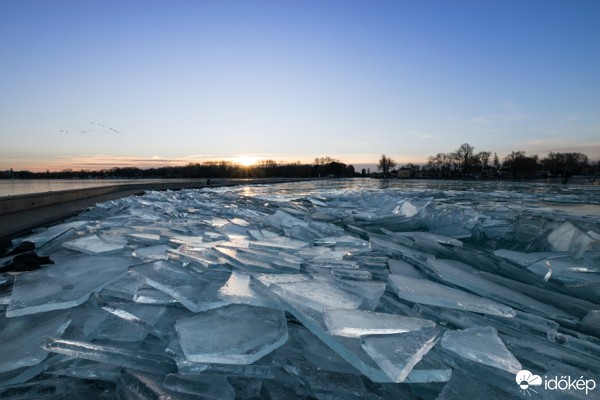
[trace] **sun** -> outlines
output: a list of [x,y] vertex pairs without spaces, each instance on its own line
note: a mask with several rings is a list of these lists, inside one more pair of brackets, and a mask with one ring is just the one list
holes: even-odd
[[256,164],[259,159],[256,157],[244,156],[240,156],[242,157],[237,157],[233,159],[234,162],[246,167],[252,166],[252,165]]

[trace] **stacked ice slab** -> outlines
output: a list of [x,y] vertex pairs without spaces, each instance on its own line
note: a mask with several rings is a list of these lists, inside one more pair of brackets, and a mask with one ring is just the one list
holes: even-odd
[[[349,399],[421,398],[426,399],[508,398],[522,396],[514,375],[521,370],[600,381],[600,217],[562,213],[545,205],[553,199],[564,204],[583,202],[576,192],[561,197],[545,190],[524,194],[510,191],[441,190],[434,187],[403,189],[363,187],[350,180],[301,184],[158,192],[102,203],[76,218],[21,239],[34,242],[40,254],[49,256],[56,264],[18,275],[3,275],[0,279],[0,398],[212,399]],[[555,399],[557,394],[538,389],[538,396]]]

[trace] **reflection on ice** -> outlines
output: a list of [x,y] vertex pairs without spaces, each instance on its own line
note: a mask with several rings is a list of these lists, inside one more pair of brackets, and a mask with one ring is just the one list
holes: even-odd
[[[156,398],[281,399],[394,398],[449,399],[477,397],[508,397],[519,395],[513,374],[526,366],[537,374],[590,376],[600,373],[600,214],[581,213],[600,206],[600,188],[552,187],[530,184],[397,181],[338,180],[274,185],[157,192],[102,203],[71,220],[14,241],[31,240],[37,253],[55,262],[35,271],[0,276],[0,338],[5,352],[0,364],[0,396],[63,398],[76,394],[83,398]],[[3,264],[15,256],[0,255]],[[567,211],[577,204],[578,214]]]

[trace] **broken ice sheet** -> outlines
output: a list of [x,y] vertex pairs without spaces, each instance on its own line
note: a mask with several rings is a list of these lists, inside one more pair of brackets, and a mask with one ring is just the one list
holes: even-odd
[[132,255],[145,261],[162,260],[168,260],[168,255],[167,253],[170,247],[166,245],[155,245],[157,246],[141,247],[133,251]]
[[259,282],[268,287],[274,284],[280,283],[299,282],[310,280],[311,278],[310,276],[303,274],[257,274],[253,276],[259,281]]
[[[361,345],[361,339],[338,336],[333,336],[327,332],[327,329],[323,320],[323,313],[314,309],[306,307],[305,302],[289,296],[287,292],[279,292],[281,298],[285,303],[286,310],[293,314],[298,320],[324,343],[359,371],[365,375],[374,382],[393,382],[393,378],[383,371],[382,369],[365,350]],[[424,370],[410,372],[406,380],[412,382],[443,382],[449,379],[449,371],[446,367],[440,368],[440,363],[435,363],[424,366]]]
[[160,234],[136,232],[137,233],[131,233],[127,234],[127,237],[131,239],[135,242],[145,244],[157,244],[161,242],[161,238]]
[[473,295],[469,293],[427,280],[423,279],[415,279],[391,274],[388,278],[398,297],[416,303],[424,304],[488,314],[510,317],[514,317],[516,311],[511,308],[502,304]]
[[234,304],[203,312],[188,318],[184,318],[176,320],[176,328],[185,357],[191,361],[203,363],[234,364],[249,364],[261,358],[284,344],[287,340],[288,336],[286,320],[283,311],[260,307],[238,304]]
[[124,347],[98,344],[81,341],[58,339],[49,337],[44,341],[43,348],[47,351],[66,355],[71,357],[89,360],[153,373],[164,374],[175,372],[176,368],[175,363],[170,359],[162,355],[143,351],[138,349],[134,350]]
[[423,319],[361,310],[345,309],[331,309],[325,311],[324,316],[325,323],[330,333],[334,335],[349,337],[359,337],[367,335],[381,335],[401,333],[435,327],[435,322]]
[[36,246],[38,248],[42,246],[46,243],[52,240],[58,236],[72,229],[80,230],[90,221],[74,221],[61,224],[55,225],[47,229],[33,234],[15,241],[15,245],[25,241],[33,242]]
[[246,248],[237,248],[236,250],[238,254],[248,259],[260,260],[271,263],[276,268],[290,268],[296,270],[300,270],[301,267],[304,260],[300,257],[294,255],[287,251],[283,251],[275,252],[267,250],[261,250]]
[[447,260],[428,258],[428,264],[435,273],[443,280],[457,286],[464,288],[481,296],[489,298],[528,312],[536,313],[551,319],[558,319],[569,320],[576,324],[574,317],[556,308],[538,301],[516,291],[501,285],[497,284],[474,273],[472,267],[457,260]]
[[366,249],[369,248],[369,242],[365,240],[355,237],[348,235],[343,235],[341,236],[332,236],[314,240],[313,243],[316,246],[344,246],[360,248]]
[[567,257],[556,258],[548,260],[541,260],[530,265],[527,269],[538,275],[543,276],[545,280],[552,279],[560,281],[567,284],[575,284],[600,282],[600,268],[596,265],[579,260],[575,261],[571,257]]
[[134,304],[119,304],[117,307],[113,306],[104,306],[103,310],[114,316],[109,321],[104,323],[102,331],[97,335],[96,339],[105,339],[128,342],[137,342],[143,340],[149,332],[150,333],[161,339],[166,339],[166,334],[155,329],[154,326],[166,311],[164,307]]
[[81,304],[87,300],[91,292],[100,290],[126,272],[128,266],[134,264],[135,259],[127,257],[103,257],[79,256],[63,263],[47,268],[34,271],[17,276],[14,286],[10,304],[7,310],[7,317],[12,317],[43,312],[51,310],[69,308]]
[[308,226],[307,222],[306,222],[278,209],[274,214],[265,216],[264,220],[272,226],[277,229],[290,228],[296,225],[304,226]]
[[121,279],[119,279],[104,287],[100,293],[100,297],[105,298],[117,298],[126,300],[131,301],[134,299],[135,295],[143,283],[128,276],[126,276]]
[[425,276],[413,266],[401,260],[388,259],[387,264],[388,262],[389,269],[392,274],[397,275],[405,276],[410,278],[421,279],[425,278]]
[[331,282],[340,289],[359,296],[362,300],[361,308],[373,310],[377,305],[386,288],[386,284],[384,282],[368,281],[360,281],[335,278],[335,280]]
[[593,231],[591,236],[569,222],[564,222],[550,233],[547,238],[548,241],[554,251],[567,251],[576,256],[580,256],[582,252],[600,249],[600,242],[594,238]]
[[235,395],[235,390],[229,383],[226,377],[213,375],[192,375],[170,374],[165,377],[163,384],[166,388],[177,392],[190,394],[200,396],[206,399],[233,400]]
[[254,241],[249,242],[249,247],[252,249],[261,249],[277,251],[278,250],[296,250],[307,246],[310,244],[307,242],[288,238],[284,236],[280,236],[282,237],[272,238],[268,240]]
[[452,331],[446,331],[441,341],[442,347],[464,358],[504,370],[515,374],[522,369],[522,365],[512,354],[506,347],[500,338],[496,329],[492,327],[477,327],[462,330]]
[[262,291],[262,286],[257,284],[252,280],[250,275],[236,272],[234,271],[224,286],[219,289],[218,293],[218,297],[223,300],[230,303],[248,304],[272,308],[281,308],[281,305],[277,304],[276,300],[271,297],[269,297]]
[[63,247],[91,255],[105,255],[113,253],[116,253],[125,248],[127,244],[127,240],[121,237],[116,236],[114,237],[95,234],[94,235],[86,236],[73,240],[62,243]]
[[134,295],[133,300],[134,302],[139,304],[160,305],[173,305],[178,303],[177,301],[166,293],[147,285],[145,285],[140,282],[141,286]]
[[345,291],[338,288],[330,282],[318,280],[312,280],[310,281],[280,283],[274,284],[270,287],[273,292],[280,296],[284,296],[313,309],[321,312],[327,308],[351,308],[356,309],[361,305],[362,299],[358,296]]
[[132,277],[141,281],[154,288],[164,292],[179,302],[191,311],[196,312],[206,309],[206,298],[203,294],[204,289],[208,286],[209,282],[205,276],[181,265],[167,261],[157,261],[155,262],[132,267],[128,270]]
[[250,254],[241,252],[240,250],[226,247],[219,247],[214,249],[226,259],[228,263],[238,269],[253,272],[259,271],[262,272],[273,272],[279,270],[272,265],[269,259],[265,259],[265,257],[256,257],[250,253]]
[[23,367],[36,365],[46,359],[48,352],[42,349],[41,345],[47,336],[61,336],[71,322],[66,312],[59,315],[53,314],[43,314],[33,317],[11,318],[0,334],[0,343],[2,343],[2,356],[0,359],[0,373],[17,369]]
[[149,399],[172,400],[191,400],[199,398],[193,395],[172,391],[163,385],[164,378],[162,374],[154,373],[144,373],[134,370],[124,370],[117,381],[117,391],[119,399],[134,400]]
[[592,310],[580,321],[580,326],[582,330],[589,333],[600,337],[600,310]]
[[436,343],[439,339],[439,329],[434,328],[398,334],[379,336],[367,336],[362,338],[361,343],[362,347],[377,364],[390,378],[394,383],[402,382],[406,379],[413,368]]

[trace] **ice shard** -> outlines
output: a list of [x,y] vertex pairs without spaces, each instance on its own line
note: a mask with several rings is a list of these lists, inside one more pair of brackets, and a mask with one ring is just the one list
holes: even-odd
[[324,316],[325,323],[330,333],[337,336],[354,337],[359,337],[369,335],[381,335],[401,333],[435,327],[435,322],[418,318],[360,310],[346,309],[331,309],[325,311]]
[[235,304],[203,312],[191,317],[177,320],[176,327],[182,349],[187,359],[194,362],[228,364],[249,364],[261,358],[284,344],[288,337],[286,321],[283,311],[240,304]]
[[281,308],[281,307],[272,296],[269,296],[263,291],[262,286],[253,281],[250,275],[239,273],[234,271],[231,275],[226,283],[218,290],[218,297],[226,302],[231,303],[247,304],[272,308]]
[[86,342],[69,340],[58,339],[49,337],[44,342],[43,347],[46,351],[56,353],[63,354],[71,357],[84,359],[133,369],[143,371],[165,375],[175,371],[176,367],[174,362],[170,359],[160,354],[145,352],[139,349],[133,350],[124,347],[98,344]]
[[179,302],[191,311],[197,312],[206,309],[205,304],[206,299],[203,295],[203,291],[209,284],[208,280],[201,274],[170,261],[157,261],[152,263],[135,266],[128,269],[132,277],[154,288],[164,292]]
[[0,342],[3,348],[2,355],[0,362],[0,373],[17,369],[23,367],[36,365],[43,361],[49,354],[41,347],[46,336],[60,337],[66,329],[71,321],[67,313],[62,313],[58,315],[54,314],[37,316],[30,318],[16,318],[9,321],[0,334]]
[[491,327],[479,327],[453,331],[446,331],[441,341],[441,346],[445,349],[450,351],[464,358],[504,370],[515,374],[522,369],[522,365],[506,347],[500,338],[496,329]]
[[434,259],[430,258],[427,263],[439,277],[445,281],[454,285],[461,287],[477,294],[503,303],[515,308],[530,312],[539,313],[546,317],[554,319],[562,319],[576,322],[574,317],[556,308],[540,302],[509,288],[500,285],[490,281],[476,274],[470,266],[455,260],[448,260]]
[[502,304],[473,295],[469,293],[430,281],[422,279],[417,279],[400,276],[389,275],[389,282],[394,289],[398,297],[415,303],[426,304],[435,306],[495,315],[507,317],[513,317],[515,314],[515,310]]
[[63,243],[62,246],[69,249],[74,250],[91,255],[106,255],[116,253],[124,249],[127,244],[127,240],[123,238],[99,235],[89,235],[91,236],[86,236],[70,241]]
[[405,276],[410,278],[421,279],[426,277],[413,266],[401,260],[389,259],[388,261],[388,265],[391,273],[395,275]]
[[128,266],[134,264],[134,259],[126,257],[103,257],[79,256],[54,267],[43,269],[20,275],[16,278],[9,306],[6,313],[7,317],[13,317],[59,309],[74,307],[86,301],[92,291],[99,291],[105,286],[126,273]]
[[165,388],[169,389],[175,392],[184,393],[199,396],[204,399],[225,400],[233,400],[235,396],[235,391],[225,376],[205,375],[192,375],[170,374],[165,377],[163,384]]
[[358,296],[338,288],[331,283],[326,281],[311,280],[311,281],[281,283],[271,285],[271,290],[278,295],[283,295],[303,304],[305,306],[321,312],[325,309],[334,308],[349,308],[356,309],[361,305],[362,299]]
[[361,344],[364,349],[384,372],[388,375],[393,382],[402,382],[406,379],[413,368],[436,343],[439,339],[439,329],[429,329],[399,334],[379,336],[369,336],[362,338]]

